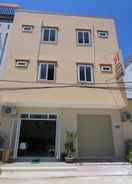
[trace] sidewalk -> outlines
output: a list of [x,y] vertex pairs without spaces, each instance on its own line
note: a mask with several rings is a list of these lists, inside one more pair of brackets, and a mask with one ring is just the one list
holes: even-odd
[[24,163],[21,163],[5,164],[1,166],[2,172],[1,176],[0,174],[0,179],[5,178],[20,178],[18,179],[27,178],[52,178],[66,178],[75,177],[73,178],[86,177],[105,176],[131,176],[132,174],[132,166],[131,164],[123,163],[84,163],[78,164],[80,163],[73,164],[69,164],[58,162],[51,163],[47,162],[38,164],[26,163],[28,162]]

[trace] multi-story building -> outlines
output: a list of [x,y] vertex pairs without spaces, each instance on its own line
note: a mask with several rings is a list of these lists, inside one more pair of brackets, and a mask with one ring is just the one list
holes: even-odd
[[6,46],[9,31],[12,23],[13,23],[13,21],[16,9],[19,8],[18,5],[14,4],[10,4],[0,3],[0,76],[3,68],[4,60],[4,55],[5,51],[7,44]]
[[59,159],[61,155],[65,150],[65,135],[67,131],[77,132],[76,151],[77,158],[98,159],[119,159],[123,158],[124,152],[124,146],[123,129],[120,116],[120,110],[126,106],[126,101],[119,88],[116,72],[116,65],[113,58],[119,50],[114,22],[113,18],[79,16],[51,13],[27,11],[18,9],[16,14],[12,28],[9,34],[9,39],[2,79],[0,83],[1,88],[0,93],[1,113],[1,130],[8,136],[10,148],[12,149],[14,159],[26,157],[30,158],[35,157],[52,157]]

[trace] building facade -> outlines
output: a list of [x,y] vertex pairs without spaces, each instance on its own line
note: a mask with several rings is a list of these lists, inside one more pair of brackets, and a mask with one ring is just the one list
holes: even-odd
[[127,107],[122,111],[122,119],[123,123],[124,135],[125,140],[132,139],[132,94],[131,90],[132,86],[132,56],[130,55],[126,61],[125,64],[125,72],[124,79],[126,90],[126,92],[128,103]]
[[77,132],[76,151],[76,157],[83,159],[119,159],[123,158],[124,152],[124,145],[123,128],[120,115],[120,110],[126,106],[126,100],[119,88],[116,75],[116,65],[112,58],[119,50],[114,22],[114,20],[110,18],[91,17],[68,15],[40,12],[36,12],[21,10],[17,10],[13,25],[9,35],[9,39],[4,68],[2,76],[0,96],[1,106],[1,129],[9,138],[9,143],[13,159],[19,159],[37,157],[44,157],[60,159],[61,155],[65,150],[65,146],[66,140],[65,136],[67,131]]
[[18,5],[14,4],[10,4],[0,3],[0,76],[3,69],[4,59],[5,50],[7,45],[8,34],[11,26],[12,25],[15,14],[15,12],[18,7]]

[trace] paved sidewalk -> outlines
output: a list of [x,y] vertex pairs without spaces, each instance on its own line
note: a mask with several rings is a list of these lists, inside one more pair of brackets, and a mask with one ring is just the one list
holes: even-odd
[[132,184],[132,177],[128,176],[100,176],[96,177],[84,177],[72,178],[74,177],[68,178],[56,178],[40,179],[42,178],[34,179],[30,178],[28,179],[22,178],[24,179],[2,179],[0,180],[0,184],[82,184],[80,183],[87,184]]
[[57,162],[55,163],[43,163],[32,165],[34,164],[28,163],[20,163],[10,164],[6,164],[2,166],[3,171],[1,175],[0,174],[0,179],[5,178],[15,179],[19,179],[28,178],[26,179],[32,178],[36,179],[37,178],[41,179],[45,178],[50,179],[51,177],[54,178],[69,178],[73,177],[74,178],[90,177],[115,176],[131,176],[132,178],[132,166],[131,164],[123,163],[97,163],[69,164]]

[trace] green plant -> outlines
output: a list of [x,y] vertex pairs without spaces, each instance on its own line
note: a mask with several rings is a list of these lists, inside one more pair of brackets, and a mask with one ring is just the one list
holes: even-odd
[[127,158],[128,162],[132,163],[132,150],[128,152]]
[[76,145],[77,133],[72,131],[68,131],[67,130],[66,135],[65,150],[68,157],[74,156],[73,155],[73,153],[77,152],[76,151]]
[[9,146],[9,140],[6,134],[5,133],[0,131],[0,148],[8,148]]

